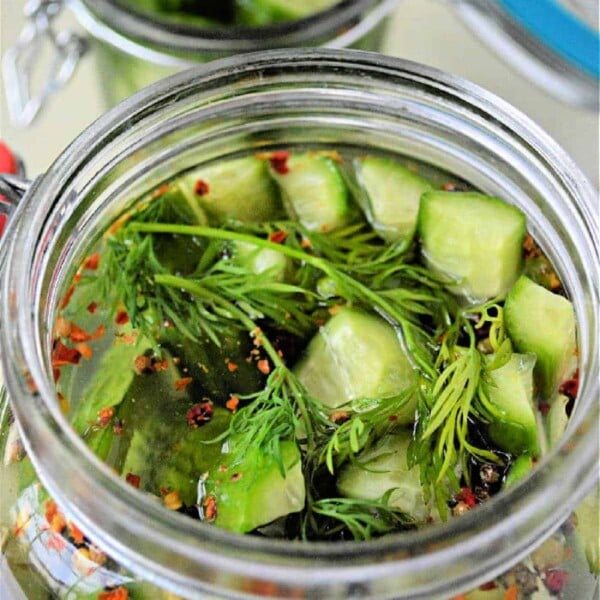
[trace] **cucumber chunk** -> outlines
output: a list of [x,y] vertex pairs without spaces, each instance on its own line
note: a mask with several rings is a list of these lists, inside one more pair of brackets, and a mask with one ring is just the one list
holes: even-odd
[[558,394],[551,404],[545,420],[545,427],[549,445],[553,447],[558,444],[567,427],[569,421],[569,417],[567,413],[567,406],[570,400],[566,395]]
[[390,242],[412,238],[416,227],[421,197],[423,193],[433,189],[431,183],[422,177],[396,161],[388,158],[372,157],[355,160],[355,171],[363,196],[367,217],[372,226],[383,239]]
[[[301,510],[305,503],[305,486],[302,471],[300,453],[295,443],[290,441],[282,441],[281,446],[281,458],[285,471],[285,478],[281,472],[277,459],[258,448],[251,448],[240,462],[232,462],[232,454],[222,454],[219,461],[214,464],[203,483],[203,498],[199,498],[199,504],[205,504],[208,497],[212,496],[216,503],[216,517],[214,521],[216,525],[234,532],[244,533],[271,522],[278,518]],[[228,442],[230,448],[235,447],[235,439],[230,438]]]
[[311,231],[327,232],[340,228],[349,222],[353,214],[349,201],[347,186],[339,169],[334,160],[329,156],[313,153],[289,155],[284,169],[275,170],[271,165],[271,174],[279,186],[284,204],[291,218],[298,220]]
[[421,523],[425,522],[431,515],[431,508],[425,503],[418,465],[409,470],[407,454],[412,435],[409,430],[383,436],[375,446],[358,456],[356,460],[346,465],[339,475],[337,484],[338,490],[343,496],[368,500],[375,500],[382,497],[389,489],[395,490],[389,495],[388,505],[405,513]]
[[448,285],[451,291],[474,303],[496,297],[503,297],[510,289],[519,276],[522,269],[522,245],[526,232],[526,222],[524,214],[518,209],[499,199],[474,192],[450,192],[435,191],[423,193],[418,220],[418,230],[422,243],[422,253],[429,268],[442,275],[456,280],[456,284]]
[[508,333],[516,349],[520,352],[531,352],[536,354],[537,358],[535,370],[536,381],[543,398],[549,400],[554,398],[558,385],[574,370],[576,349],[576,324],[574,311],[571,302],[561,296],[555,294],[536,284],[526,277],[521,276],[507,296],[504,309],[504,317]]
[[537,436],[537,429],[536,410],[533,400],[533,371],[536,359],[534,354],[513,354],[507,363],[496,369],[487,372],[488,378],[488,384],[486,388],[490,401],[500,414],[488,425],[488,431],[491,439],[499,448],[514,454],[528,453],[534,456],[539,454],[539,444]]
[[277,188],[270,177],[265,162],[253,156],[221,162],[194,171],[182,177],[181,184],[186,194],[193,196],[206,214],[211,224],[217,225],[231,219],[247,222],[259,222],[273,220],[281,216],[282,211]]
[[[398,332],[381,318],[352,308],[343,308],[325,324],[310,342],[305,356],[295,368],[296,374],[311,395],[319,399],[328,407],[334,408],[358,399],[393,398],[417,383],[418,376],[401,343]],[[403,424],[414,421],[416,401],[416,394],[398,414],[398,421]]]
[[281,282],[289,280],[293,269],[293,264],[291,259],[280,252],[266,248],[261,248],[251,243],[239,242],[233,243],[233,259],[240,265],[248,269],[257,275],[267,273],[271,276],[274,281]]
[[513,462],[506,476],[504,487],[508,488],[527,476],[533,469],[535,464],[533,458],[527,454],[522,454]]

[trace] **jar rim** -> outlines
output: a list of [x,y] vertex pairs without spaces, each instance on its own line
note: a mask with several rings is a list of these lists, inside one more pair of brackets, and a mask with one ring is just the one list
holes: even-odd
[[[257,27],[235,27],[205,28],[187,23],[175,23],[155,18],[145,12],[124,7],[118,0],[75,0],[74,9],[95,35],[107,37],[108,31],[102,28],[94,28],[91,19],[100,22],[119,35],[149,46],[154,50],[180,55],[180,60],[194,61],[194,54],[205,53],[219,55],[322,43],[323,39],[335,38],[362,16],[379,4],[383,4],[382,0],[339,0],[331,6],[314,14],[295,20]],[[397,0],[391,0],[388,12]]]
[[[209,82],[214,86],[263,75],[266,65],[304,66],[325,73],[325,68],[341,72],[357,66],[378,82],[403,79],[439,95],[442,103],[468,106],[482,117],[489,116],[522,142],[537,151],[543,151],[557,175],[582,203],[575,208],[582,212],[586,221],[592,222],[594,194],[588,182],[565,152],[529,119],[498,98],[475,85],[428,67],[394,58],[363,52],[302,49],[263,52],[219,60],[193,72],[177,74],[144,90],[108,112],[81,134],[32,188],[26,222],[18,223],[4,274],[2,321],[16,327],[2,327],[0,341],[4,349],[2,359],[7,385],[26,446],[45,486],[60,500],[69,498],[45,468],[47,459],[40,454],[41,444],[60,445],[60,455],[72,473],[89,485],[128,534],[145,536],[146,541],[164,548],[165,540],[158,539],[162,532],[178,533],[179,555],[188,554],[200,565],[227,566],[251,576],[256,564],[279,581],[302,581],[308,567],[315,581],[339,582],[343,577],[361,578],[367,571],[385,576],[398,570],[425,574],[436,564],[450,564],[484,546],[502,541],[509,531],[528,532],[510,553],[515,560],[524,555],[537,534],[551,531],[545,481],[552,461],[561,457],[561,485],[554,489],[557,499],[566,501],[561,514],[580,500],[597,479],[594,468],[598,460],[598,404],[591,405],[591,425],[573,430],[523,486],[517,486],[478,510],[440,526],[366,542],[314,543],[299,544],[239,536],[219,529],[195,527],[191,536],[188,519],[164,510],[116,478],[104,464],[94,458],[57,409],[53,387],[45,371],[29,299],[31,291],[24,275],[26,262],[33,257],[32,241],[47,217],[45,211],[59,200],[66,183],[100,146],[113,138],[116,130],[148,118],[161,107],[186,97]],[[582,393],[598,396],[598,358]],[[94,528],[93,520],[84,507],[70,503],[73,517]],[[120,549],[97,528],[93,533],[111,549]],[[597,280],[594,293],[591,320],[598,319]],[[37,391],[33,393],[24,382],[23,370],[29,373]],[[594,260],[598,266],[598,241],[592,231]],[[154,525],[140,532],[140,523],[147,519]],[[545,514],[543,522],[532,524],[536,514]],[[565,480],[573,483],[574,489],[563,489]],[[487,568],[487,578],[494,568]]]

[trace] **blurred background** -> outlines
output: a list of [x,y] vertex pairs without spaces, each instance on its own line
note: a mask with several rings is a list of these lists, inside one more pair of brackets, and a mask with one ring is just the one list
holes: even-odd
[[[465,25],[449,3],[443,0],[401,0],[391,17],[382,51],[388,54],[424,63],[469,79],[502,97],[524,112],[550,133],[573,157],[595,186],[599,188],[599,119],[597,111],[581,109],[564,104],[539,89],[526,78],[518,74],[477,38]],[[17,128],[10,123],[3,93],[0,102],[0,136],[25,160],[29,177],[45,170],[71,140],[103,111],[100,85],[94,71],[96,64],[88,54],[82,60],[73,78],[61,92],[52,99],[33,124],[27,129]],[[0,0],[0,44],[3,54],[16,40],[24,24],[23,9],[27,0]],[[83,31],[70,11],[63,11],[56,23],[57,27]]]

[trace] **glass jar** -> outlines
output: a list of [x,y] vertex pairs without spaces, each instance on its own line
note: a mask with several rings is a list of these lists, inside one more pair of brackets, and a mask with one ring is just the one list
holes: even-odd
[[493,2],[482,0],[454,0],[455,7],[461,18],[479,38],[515,69],[551,95],[568,104],[597,111],[599,102],[598,87],[600,79],[600,36],[597,11],[588,0],[500,0]]
[[[236,27],[206,28],[192,23],[170,22],[160,15],[131,9],[123,0],[33,0],[25,7],[29,22],[16,46],[8,50],[4,59],[4,72],[8,105],[12,120],[17,124],[28,126],[51,94],[60,89],[72,75],[78,62],[90,45],[95,60],[102,96],[108,108],[144,87],[174,73],[211,60],[246,52],[288,47],[323,46],[339,48],[353,47],[365,50],[378,50],[384,33],[387,15],[395,8],[398,0],[346,0],[336,2],[329,8],[297,20],[259,27]],[[69,8],[89,35],[85,38],[78,34],[66,31],[55,32],[53,23],[63,7]],[[48,59],[44,53],[49,51],[55,55],[46,80],[38,93],[31,89],[35,65]],[[41,42],[50,40],[50,50]]]
[[[162,598],[154,585],[185,597],[279,597],[447,599],[492,580],[539,548],[546,539],[572,539],[574,521],[556,532],[598,480],[598,242],[594,216],[594,192],[572,160],[540,129],[511,106],[474,85],[426,67],[373,54],[348,51],[277,50],[225,59],[159,82],[116,107],[83,132],[42,177],[34,181],[15,212],[7,242],[2,285],[0,344],[6,388],[16,425],[11,426],[5,401],[2,429],[4,452],[2,525],[4,546],[13,552],[8,568],[22,585],[43,584],[61,598],[95,597],[102,586],[127,587],[131,598]],[[422,530],[392,535],[364,543],[296,543],[232,534],[168,511],[124,482],[95,457],[71,428],[56,399],[49,356],[57,307],[88,247],[135,198],[194,165],[248,151],[267,151],[282,146],[357,147],[406,155],[459,175],[477,188],[518,205],[528,216],[528,229],[554,264],[572,300],[579,323],[580,395],[564,436],[525,480],[460,518]],[[596,584],[577,548],[571,558],[564,549],[560,572],[570,571],[561,598],[591,598]],[[494,600],[505,593],[501,583],[492,590],[479,590],[469,597]],[[25,449],[36,473],[19,460]],[[113,557],[100,565],[92,560],[100,553]],[[54,518],[66,534],[55,537]],[[41,484],[57,503],[49,502]]]

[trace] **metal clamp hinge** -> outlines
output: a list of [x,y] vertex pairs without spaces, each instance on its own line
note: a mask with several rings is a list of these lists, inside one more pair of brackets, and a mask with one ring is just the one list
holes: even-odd
[[[71,77],[82,55],[87,51],[88,43],[86,39],[70,31],[54,31],[53,22],[64,6],[63,0],[30,0],[24,8],[27,21],[16,44],[6,51],[2,65],[8,112],[12,121],[15,125],[24,127],[30,124],[50,96],[65,85]],[[49,44],[53,53],[45,76],[36,73],[47,53]],[[42,80],[40,91],[34,92],[36,76]]]

